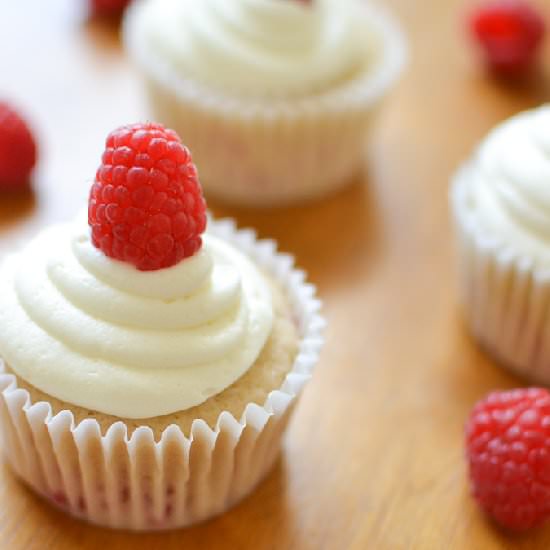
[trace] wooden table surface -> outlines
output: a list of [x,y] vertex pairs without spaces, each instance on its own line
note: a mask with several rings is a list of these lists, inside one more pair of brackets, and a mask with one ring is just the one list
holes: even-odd
[[[465,330],[456,301],[452,242],[447,205],[448,177],[492,125],[519,110],[537,105],[550,97],[548,81],[540,75],[519,86],[504,86],[487,79],[469,54],[460,23],[465,4],[459,0],[386,0],[401,20],[411,42],[411,63],[375,128],[369,156],[370,174],[336,197],[303,207],[274,211],[242,211],[211,204],[215,214],[235,216],[243,226],[255,226],[261,235],[277,238],[282,249],[293,253],[318,286],[329,322],[326,345],[320,365],[296,412],[287,437],[285,449],[274,471],[252,496],[223,517],[188,530],[156,535],[134,535],[95,528],[68,518],[41,501],[20,484],[6,467],[0,467],[0,548],[14,550],[221,548],[236,549],[542,549],[550,546],[550,527],[518,538],[505,535],[488,522],[469,498],[463,458],[462,427],[471,404],[492,388],[508,388],[522,383],[504,372],[478,350]],[[148,116],[137,81],[121,50],[115,25],[85,21],[79,0],[0,0],[0,95],[15,101],[33,122],[40,144],[40,165],[35,175],[35,194],[0,198],[0,252],[5,252],[46,223],[71,217],[83,204],[108,131],[118,125]]]

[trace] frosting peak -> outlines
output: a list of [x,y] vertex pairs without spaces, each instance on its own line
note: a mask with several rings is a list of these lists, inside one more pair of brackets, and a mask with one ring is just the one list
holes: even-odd
[[263,276],[243,254],[214,236],[205,234],[203,247],[200,252],[170,268],[148,272],[137,271],[133,266],[107,258],[91,244],[88,227],[80,220],[76,226],[58,226],[43,232],[19,254],[11,257],[5,263],[0,284],[0,321],[5,329],[0,334],[0,347],[3,356],[12,369],[29,383],[61,400],[102,412],[128,418],[143,418],[171,413],[197,405],[230,385],[254,363],[270,333],[272,322],[271,295]]
[[306,3],[296,0],[148,0],[141,15],[142,34],[182,75],[230,93],[273,96],[295,94],[307,94],[323,89],[348,76],[364,62],[369,49],[368,35],[360,23],[360,3],[356,0],[318,0]]
[[520,250],[527,250],[540,262],[550,265],[550,132],[550,105],[514,116],[492,131],[483,143],[467,169],[470,214],[478,217],[481,224],[490,230],[491,234],[511,244],[517,243]]

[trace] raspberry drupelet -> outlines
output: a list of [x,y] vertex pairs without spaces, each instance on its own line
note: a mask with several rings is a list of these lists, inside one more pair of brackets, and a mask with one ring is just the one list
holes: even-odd
[[512,530],[525,530],[541,523],[550,516],[550,393],[547,389],[530,388],[492,393],[475,405],[466,427],[466,449],[473,494],[482,507],[500,524]]
[[196,169],[189,152],[175,132],[155,123],[126,125],[111,132],[107,138],[102,160],[90,192],[88,214],[93,244],[107,256],[132,264],[139,270],[149,271],[167,268],[196,253],[202,245],[201,235],[206,228],[206,207]]

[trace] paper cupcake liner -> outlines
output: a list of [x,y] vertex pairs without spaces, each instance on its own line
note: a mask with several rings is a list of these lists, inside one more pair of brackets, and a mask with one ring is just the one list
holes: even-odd
[[367,132],[381,102],[400,74],[406,57],[406,48],[403,35],[392,19],[382,8],[365,5],[372,32],[380,36],[381,50],[378,61],[356,77],[326,92],[305,98],[273,99],[235,98],[224,96],[176,74],[165,60],[149,49],[142,38],[140,11],[142,2],[136,2],[128,11],[125,19],[124,34],[126,48],[143,74],[152,110],[155,117],[178,132],[192,151],[206,192],[227,201],[249,205],[274,205],[295,202],[321,196],[349,183],[364,161]]
[[499,240],[498,236],[488,235],[480,227],[472,213],[468,193],[469,189],[468,166],[464,166],[458,173],[451,191],[451,201],[458,243],[459,284],[462,302],[471,330],[479,342],[507,368],[528,379],[550,385],[550,277],[550,272],[536,267],[531,259],[512,249],[509,244]]
[[258,241],[253,230],[236,230],[232,220],[209,221],[209,230],[246,253],[280,282],[288,294],[301,336],[298,354],[281,387],[271,392],[262,406],[252,403],[247,405],[241,419],[236,419],[227,411],[221,412],[213,430],[201,418],[194,421],[188,438],[176,424],[163,430],[159,440],[155,441],[152,429],[146,426],[138,427],[129,438],[125,424],[121,421],[114,424],[102,435],[98,421],[90,417],[76,425],[71,410],[64,410],[54,416],[50,404],[43,402],[32,403],[28,391],[17,387],[16,378],[11,374],[0,372],[0,423],[4,452],[16,473],[37,492],[71,514],[100,525],[135,530],[152,530],[177,528],[201,521],[223,512],[250,492],[270,469],[279,452],[282,435],[297,398],[313,371],[323,342],[322,333],[324,322],[319,313],[321,304],[315,297],[315,287],[305,282],[305,273],[294,268],[292,256],[277,253],[275,243],[268,240]]

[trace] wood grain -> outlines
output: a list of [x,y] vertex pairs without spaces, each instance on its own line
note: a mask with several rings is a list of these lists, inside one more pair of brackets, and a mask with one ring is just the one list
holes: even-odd
[[[95,528],[67,518],[27,491],[4,466],[0,471],[0,548],[13,550],[220,548],[243,549],[546,549],[550,544],[550,527],[518,538],[497,531],[480,513],[468,495],[462,455],[462,425],[471,405],[491,388],[509,388],[522,383],[501,370],[475,347],[465,330],[456,303],[452,242],[446,198],[449,176],[489,128],[506,116],[549,99],[549,82],[539,74],[520,86],[502,86],[485,77],[467,50],[459,22],[466,4],[457,0],[387,0],[404,25],[412,46],[410,67],[385,110],[374,133],[369,155],[370,174],[339,195],[312,205],[276,211],[243,211],[212,205],[216,214],[236,216],[241,224],[255,226],[261,235],[277,238],[282,249],[292,252],[319,288],[330,324],[327,345],[316,376],[307,390],[289,430],[286,447],[276,468],[255,494],[221,518],[184,531],[157,535],[134,535]],[[0,199],[0,252],[5,252],[45,223],[71,217],[82,205],[100,154],[103,137],[113,126],[148,116],[136,79],[121,50],[115,26],[85,21],[78,0],[0,0],[0,95],[15,100],[33,121],[41,146],[41,162],[35,178],[35,194]]]

